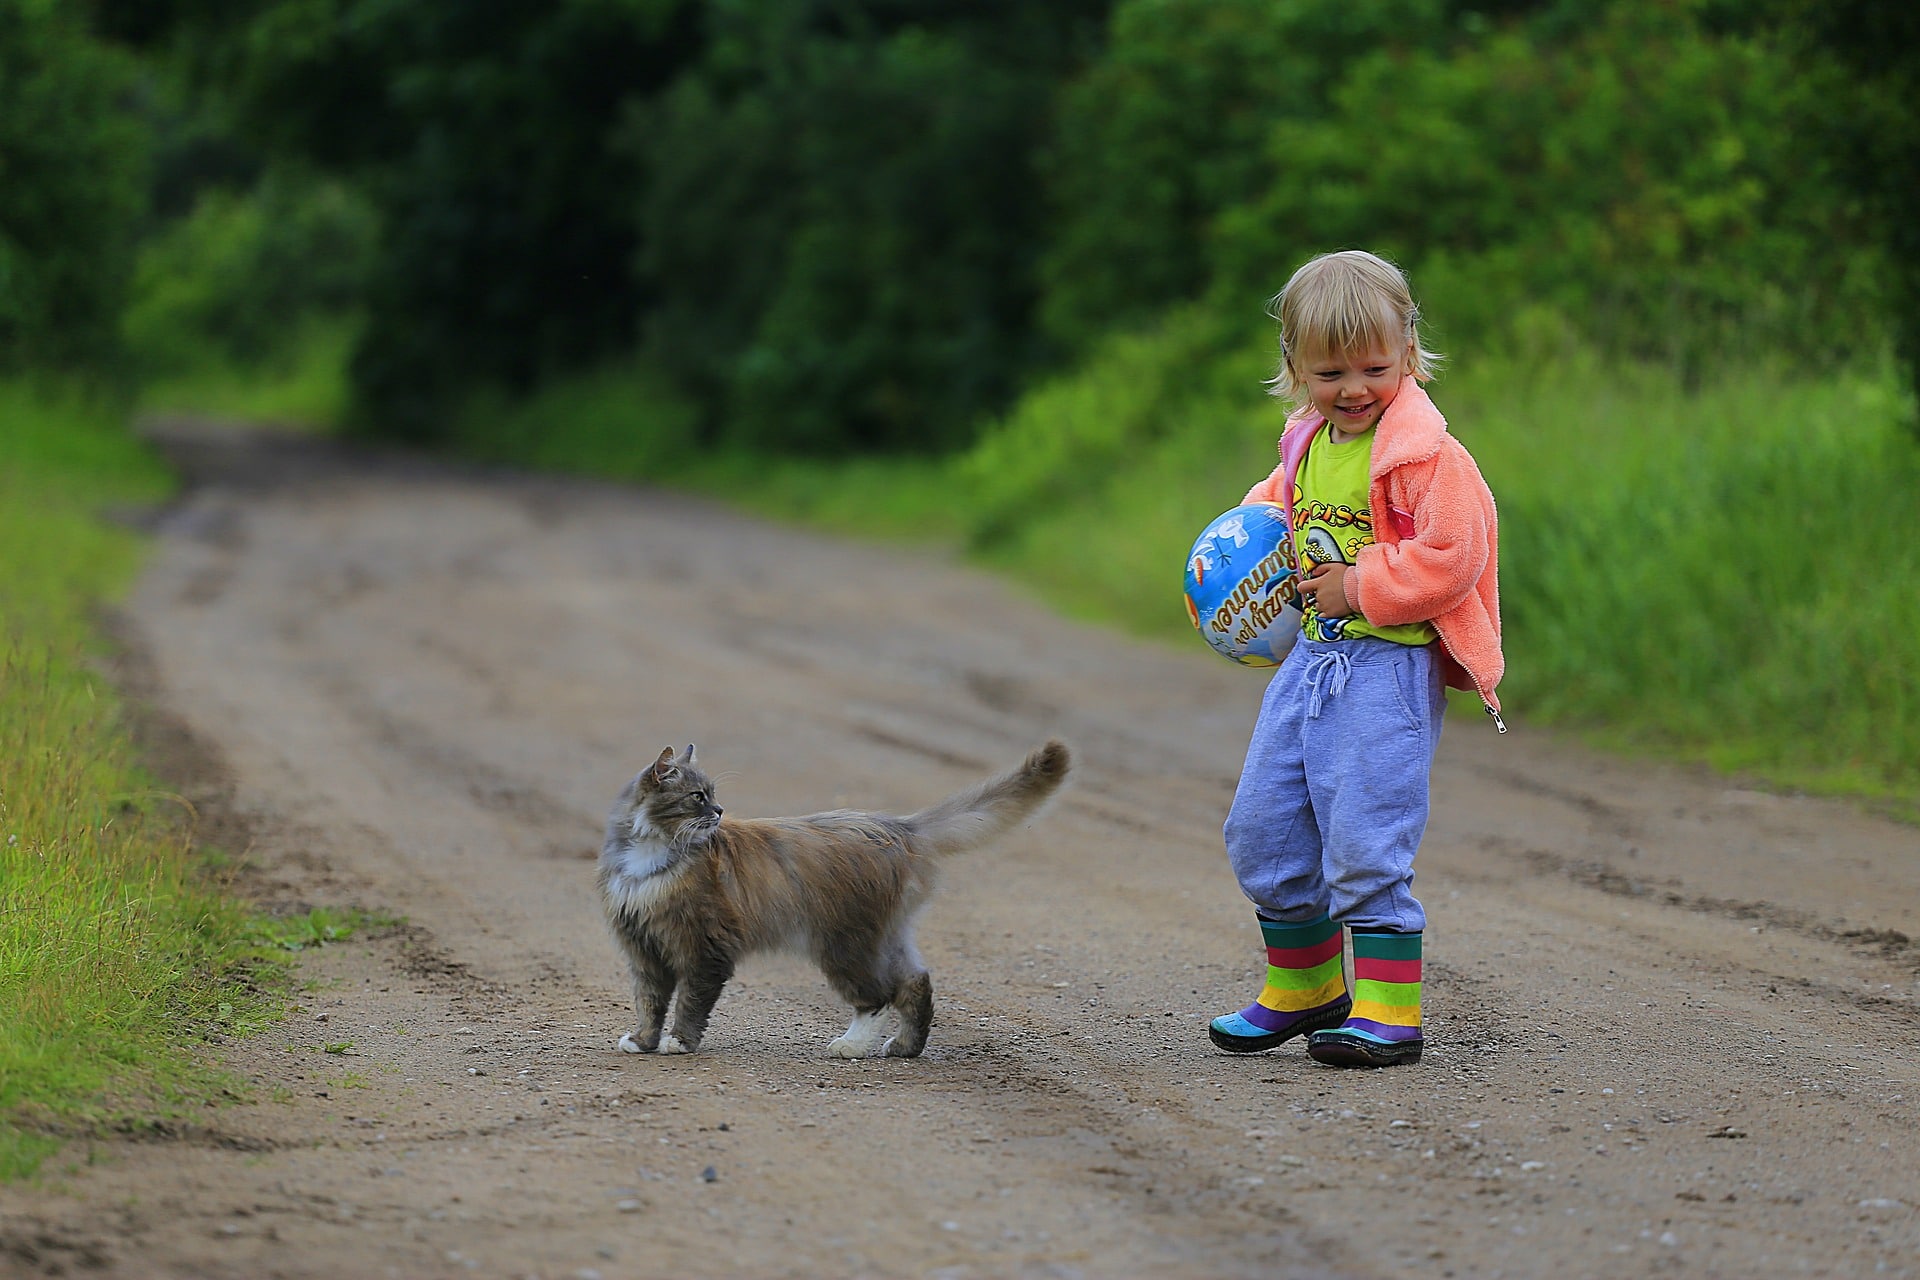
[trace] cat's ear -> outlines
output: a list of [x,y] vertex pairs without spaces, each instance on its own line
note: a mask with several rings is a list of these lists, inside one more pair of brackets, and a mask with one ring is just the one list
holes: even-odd
[[656,783],[661,783],[669,780],[678,772],[675,766],[673,749],[669,747],[663,750],[648,772]]
[[689,744],[680,758],[680,763],[691,768],[695,763],[695,748],[694,744]]

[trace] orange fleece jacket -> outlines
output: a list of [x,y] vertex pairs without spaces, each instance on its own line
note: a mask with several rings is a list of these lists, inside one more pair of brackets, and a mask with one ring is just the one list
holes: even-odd
[[[1361,550],[1344,579],[1346,597],[1371,624],[1386,625],[1431,621],[1440,637],[1448,686],[1476,691],[1492,714],[1500,710],[1495,690],[1504,672],[1497,581],[1497,522],[1493,497],[1469,452],[1448,432],[1446,421],[1418,382],[1408,377],[1379,421],[1370,453],[1369,492],[1375,542]],[[1292,528],[1295,479],[1308,447],[1326,421],[1309,408],[1291,416],[1279,442],[1280,463],[1244,500],[1281,503]]]

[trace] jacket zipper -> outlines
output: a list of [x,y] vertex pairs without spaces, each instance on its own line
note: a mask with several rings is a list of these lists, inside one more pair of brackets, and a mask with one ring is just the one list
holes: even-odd
[[1476,694],[1481,697],[1483,708],[1495,723],[1498,733],[1504,735],[1508,730],[1501,713],[1482,690],[1483,684],[1479,675],[1458,658],[1436,627],[1436,638],[1451,660],[1473,680]]

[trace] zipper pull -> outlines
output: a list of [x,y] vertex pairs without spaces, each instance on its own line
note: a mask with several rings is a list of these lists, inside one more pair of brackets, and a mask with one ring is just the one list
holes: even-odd
[[1493,720],[1497,728],[1498,733],[1504,735],[1508,731],[1499,711],[1489,702],[1483,701],[1483,706],[1487,713]]

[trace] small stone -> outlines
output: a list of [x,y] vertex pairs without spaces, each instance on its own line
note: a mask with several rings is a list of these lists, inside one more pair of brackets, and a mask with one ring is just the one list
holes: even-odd
[[712,1183],[717,1181],[718,1176],[716,1168],[710,1165],[703,1169],[700,1175],[702,1181],[706,1183]]
[[640,1211],[643,1207],[643,1202],[638,1199],[629,1198],[617,1201],[615,1205],[616,1210],[622,1213],[632,1213]]

